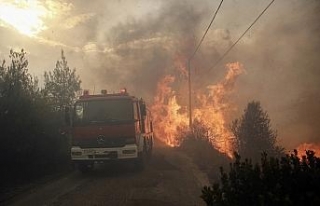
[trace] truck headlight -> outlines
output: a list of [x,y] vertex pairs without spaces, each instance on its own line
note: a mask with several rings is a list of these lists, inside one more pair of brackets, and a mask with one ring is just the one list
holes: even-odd
[[81,151],[77,151],[75,152],[71,152],[72,156],[81,156],[82,154],[82,152]]
[[122,153],[125,154],[132,154],[136,153],[136,150],[134,149],[129,149],[127,150],[123,150]]

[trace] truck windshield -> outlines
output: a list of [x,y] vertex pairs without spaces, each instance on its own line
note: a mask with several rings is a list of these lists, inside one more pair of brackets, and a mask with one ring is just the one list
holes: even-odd
[[107,123],[118,122],[129,121],[133,121],[133,105],[131,100],[94,100],[82,101],[75,104],[74,113],[73,118],[74,116],[74,125],[81,124],[92,124]]

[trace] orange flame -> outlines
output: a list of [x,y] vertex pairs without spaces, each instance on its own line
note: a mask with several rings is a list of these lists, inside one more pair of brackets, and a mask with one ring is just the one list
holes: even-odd
[[298,156],[301,157],[304,155],[306,155],[306,151],[309,150],[311,150],[315,152],[315,155],[319,157],[320,153],[320,144],[308,143],[302,143],[304,144],[300,144],[296,149],[298,153]]
[[177,146],[178,144],[176,138],[178,134],[178,127],[188,124],[188,118],[186,114],[178,111],[182,108],[178,103],[174,92],[169,85],[174,82],[175,78],[172,76],[167,75],[158,83],[157,88],[157,94],[154,99],[154,103],[151,108],[154,116],[155,128],[155,133],[156,137],[163,141],[170,146]]
[[[215,148],[231,157],[234,150],[232,133],[227,129],[226,115],[234,109],[228,99],[228,95],[232,93],[236,79],[243,72],[241,63],[235,62],[237,63],[227,64],[228,71],[224,79],[216,85],[208,85],[206,90],[197,90],[196,103],[193,109],[193,120],[199,122],[204,125],[207,130],[206,136]],[[179,146],[178,136],[180,131],[188,127],[189,122],[187,108],[186,106],[181,106],[177,101],[183,98],[177,98],[176,92],[171,88],[176,78],[168,75],[163,78],[157,85],[157,92],[151,109],[154,116],[155,128],[155,136],[170,146]]]
[[194,110],[194,117],[203,123],[209,129],[208,133],[208,137],[213,144],[215,148],[231,157],[234,150],[234,140],[233,135],[227,127],[226,114],[235,109],[232,105],[228,100],[228,95],[233,91],[235,82],[237,77],[242,73],[242,65],[238,62],[235,63],[227,64],[228,71],[224,79],[219,83],[215,85],[211,85],[207,86],[208,94],[199,94],[197,97],[199,104],[198,108]]

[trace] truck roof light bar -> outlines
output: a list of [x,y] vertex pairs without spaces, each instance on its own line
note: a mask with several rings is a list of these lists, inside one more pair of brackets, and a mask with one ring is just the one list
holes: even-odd
[[104,90],[101,90],[101,94],[105,95],[108,94],[106,89],[102,89]]
[[83,92],[83,96],[88,96],[89,94],[89,90],[84,90]]
[[122,88],[120,91],[121,94],[127,94],[127,89],[126,88]]

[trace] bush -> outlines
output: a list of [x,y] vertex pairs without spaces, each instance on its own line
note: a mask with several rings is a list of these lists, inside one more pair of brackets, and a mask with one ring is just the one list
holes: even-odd
[[219,180],[219,172],[218,168],[222,165],[226,166],[232,161],[226,154],[222,153],[213,147],[212,143],[211,143],[206,135],[206,130],[201,123],[195,121],[194,126],[193,133],[187,132],[181,132],[181,137],[179,138],[180,142],[180,146],[179,148],[190,156],[198,167],[207,174],[210,180]]
[[262,153],[261,163],[253,165],[251,160],[246,159],[242,162],[240,156],[236,153],[234,163],[230,164],[230,170],[227,174],[221,166],[220,171],[221,176],[220,183],[215,183],[211,186],[205,186],[202,190],[201,198],[205,201],[207,205],[227,206],[248,205],[300,205],[320,205],[320,160],[313,151],[306,151],[306,155],[300,159],[296,150],[295,152],[280,159],[272,157],[268,158],[266,153]]

